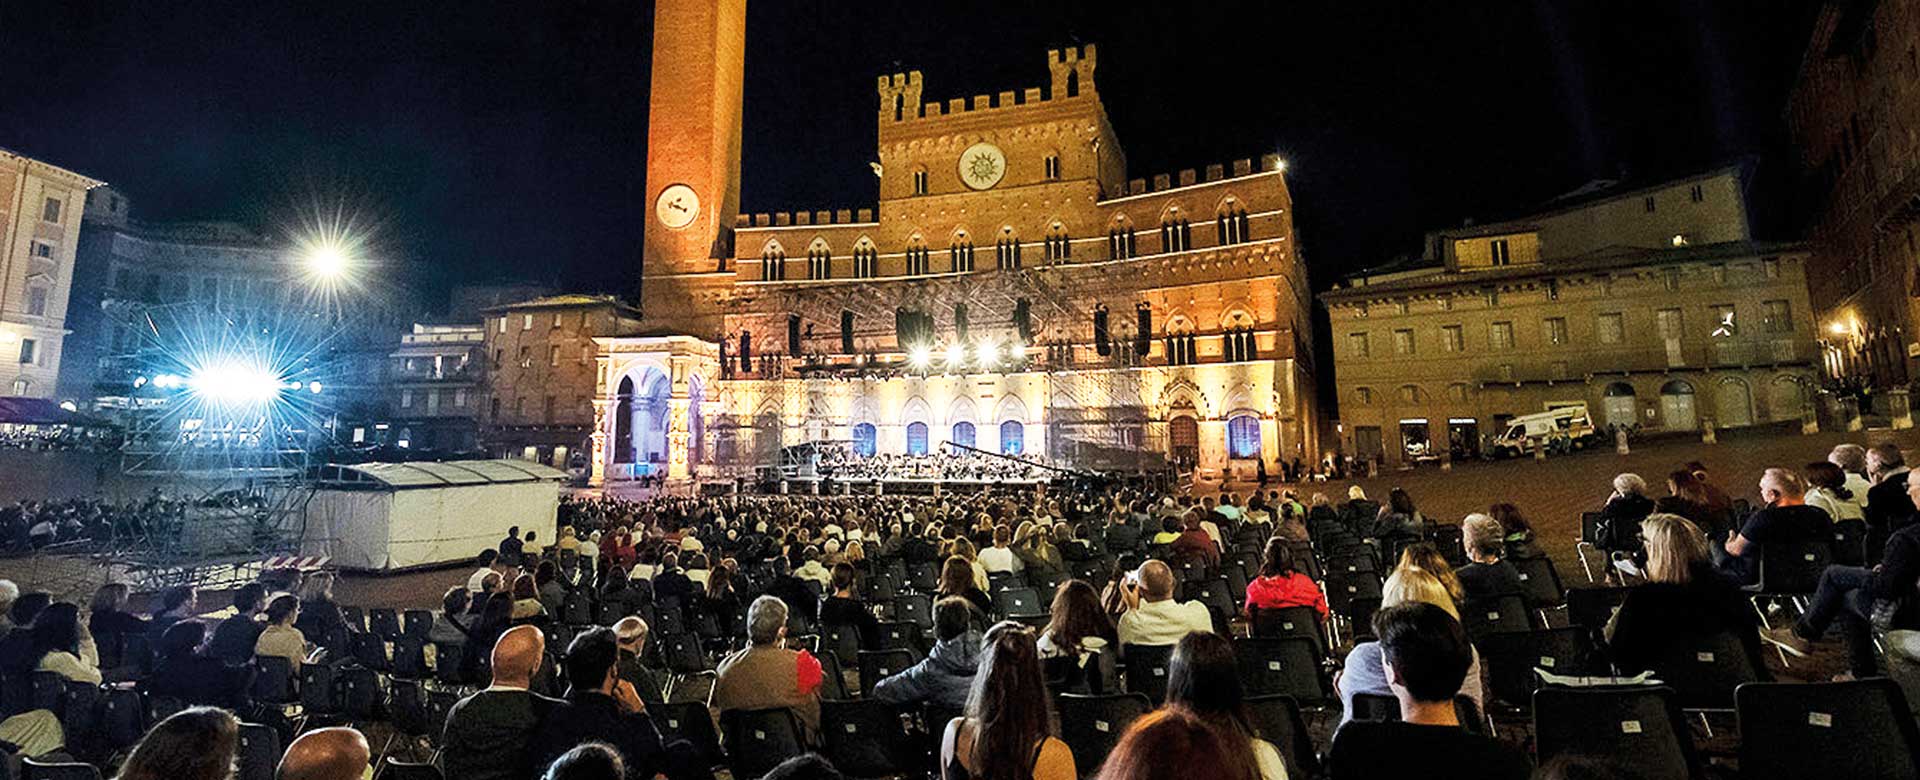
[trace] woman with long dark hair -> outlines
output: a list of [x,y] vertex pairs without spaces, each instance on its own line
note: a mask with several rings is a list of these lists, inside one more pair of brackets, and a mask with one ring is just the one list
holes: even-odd
[[1115,625],[1101,604],[1099,596],[1090,584],[1083,580],[1075,579],[1060,584],[1050,607],[1050,620],[1038,639],[1038,649],[1043,659],[1064,657],[1075,658],[1082,666],[1091,654],[1117,648],[1118,641]]
[[1506,557],[1510,559],[1519,559],[1544,557],[1544,553],[1538,548],[1535,539],[1535,532],[1529,520],[1515,504],[1502,502],[1492,504],[1488,510],[1488,515],[1500,522],[1506,534],[1504,541],[1506,549]]
[[33,664],[29,667],[35,670],[55,672],[69,681],[96,684],[102,682],[102,676],[98,667],[98,655],[93,639],[79,619],[78,605],[66,602],[57,602],[49,606],[35,617],[30,630]]
[[984,614],[991,614],[993,606],[990,597],[976,584],[973,565],[964,556],[954,555],[947,558],[942,568],[934,599],[949,597],[959,597],[967,599]]
[[1033,629],[1008,620],[992,627],[985,636],[984,648],[963,717],[952,720],[945,728],[940,756],[941,780],[1074,780],[1077,776],[1071,750],[1054,735],[1056,731]]
[[1285,766],[1276,747],[1258,735],[1244,702],[1244,691],[1238,675],[1234,646],[1227,638],[1211,633],[1189,633],[1178,642],[1171,657],[1166,698],[1167,708],[1183,710],[1195,716],[1216,730],[1222,738],[1225,763],[1235,765],[1245,762],[1256,767],[1262,780],[1285,780]]
[[1255,609],[1278,609],[1297,606],[1313,606],[1323,622],[1330,611],[1324,594],[1311,578],[1296,570],[1292,548],[1286,538],[1274,537],[1267,542],[1259,574],[1248,584],[1245,601],[1246,614],[1251,617]]
[[514,601],[509,593],[496,592],[489,595],[479,617],[470,629],[470,639],[463,647],[463,655],[460,661],[461,678],[473,684],[487,684],[491,678],[487,669],[493,649],[500,636],[512,627],[512,613]]

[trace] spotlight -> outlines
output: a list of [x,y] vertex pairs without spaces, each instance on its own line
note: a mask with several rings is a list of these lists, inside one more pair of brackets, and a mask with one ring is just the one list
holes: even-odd
[[133,384],[133,388],[139,388],[148,383],[148,378],[144,376],[139,376],[134,379]]
[[930,349],[923,346],[912,348],[910,355],[910,364],[917,369],[925,369],[930,363],[932,354]]
[[312,381],[308,383],[307,388],[311,394],[320,394],[323,389],[323,385],[318,381]]
[[337,241],[325,240],[311,244],[306,248],[303,259],[309,274],[318,281],[335,281],[345,274],[351,261],[348,251]]
[[1846,325],[1838,321],[1835,321],[1829,325],[1829,331],[1835,335],[1845,335],[1848,331]]
[[153,379],[151,383],[157,388],[166,389],[173,389],[178,388],[186,384],[185,379],[175,374],[160,374]]
[[990,341],[982,341],[977,348],[977,360],[980,365],[987,366],[992,366],[998,361],[998,350],[996,345]]
[[948,347],[945,354],[947,366],[951,368],[958,367],[964,364],[965,358],[965,351],[964,346],[956,343]]
[[236,404],[262,403],[278,398],[283,383],[273,373],[257,367],[230,362],[210,365],[198,369],[186,382],[186,386],[196,395],[219,403]]

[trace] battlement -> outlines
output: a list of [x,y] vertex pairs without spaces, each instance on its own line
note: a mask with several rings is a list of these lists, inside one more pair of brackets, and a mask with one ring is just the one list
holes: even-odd
[[1161,173],[1148,178],[1129,179],[1124,189],[1117,197],[1129,197],[1191,186],[1201,183],[1212,183],[1277,171],[1284,170],[1284,163],[1278,154],[1261,155],[1257,169],[1252,158],[1241,158],[1224,165],[1212,164],[1205,167],[1204,178],[1198,175],[1194,169],[1184,169],[1172,174]]
[[903,122],[1071,99],[1095,96],[1094,75],[1097,58],[1094,44],[1048,50],[1047,63],[1050,75],[1050,89],[1044,91],[1039,87],[1002,91],[996,95],[980,94],[969,98],[952,98],[945,103],[924,101],[924,80],[919,70],[878,76],[876,81],[879,100],[879,118],[882,123]]
[[800,226],[853,225],[875,224],[874,211],[870,207],[856,210],[842,209],[831,211],[826,210],[740,214],[735,217],[734,229],[770,228]]

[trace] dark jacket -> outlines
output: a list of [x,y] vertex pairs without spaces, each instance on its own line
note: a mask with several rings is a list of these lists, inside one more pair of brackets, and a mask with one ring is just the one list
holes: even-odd
[[860,647],[867,649],[877,649],[879,645],[879,628],[877,619],[857,600],[849,598],[829,597],[822,601],[820,609],[820,624],[823,628],[835,626],[851,626],[858,631]]
[[573,747],[590,742],[604,742],[614,747],[626,762],[627,778],[652,779],[665,768],[667,757],[662,738],[653,722],[646,715],[623,712],[614,698],[598,691],[570,691],[564,699],[554,704],[543,720],[533,741],[533,751],[541,768]]
[[524,780],[538,775],[543,765],[536,765],[535,739],[543,723],[560,702],[528,691],[481,690],[459,701],[448,712],[442,741],[441,766],[445,780]]
[[1920,629],[1920,599],[1916,593],[1916,586],[1920,581],[1920,523],[1909,522],[1890,536],[1879,568],[1873,570],[1869,584],[1869,591],[1876,601],[1898,601],[1903,602],[1894,618],[1892,627],[1896,629]]
[[789,574],[777,577],[767,588],[766,594],[776,596],[784,602],[791,612],[803,615],[811,622],[816,622],[819,614],[819,603],[802,579]]
[[936,643],[926,658],[904,671],[878,681],[872,695],[879,700],[895,704],[914,704],[930,701],[942,707],[963,708],[967,701],[978,667],[982,638],[979,633],[970,631],[953,638]]
[[1755,668],[1766,679],[1753,608],[1747,594],[1707,566],[1697,566],[1687,584],[1650,583],[1634,587],[1628,593],[1610,626],[1607,648],[1622,673],[1632,674],[1649,669],[1680,640],[1704,637],[1727,631],[1735,631]]
[[1654,509],[1654,501],[1642,495],[1631,494],[1612,497],[1602,509],[1600,520],[1600,547],[1612,551],[1637,551],[1640,547],[1639,540],[1640,524]]
[[190,705],[202,705],[220,707],[233,707],[240,703],[244,671],[229,667],[216,658],[188,655],[170,657],[160,660],[143,684],[146,691],[152,695],[177,698]]
[[1517,568],[1505,559],[1490,564],[1473,562],[1456,570],[1456,575],[1461,583],[1466,601],[1470,602],[1506,595],[1522,595],[1524,591]]
[[245,665],[253,656],[256,643],[265,626],[245,616],[236,615],[223,620],[214,630],[206,649],[208,655],[230,665]]
[[1141,525],[1133,518],[1129,518],[1128,522],[1111,524],[1105,530],[1106,546],[1111,553],[1116,554],[1135,551],[1139,548],[1141,535]]
[[1917,510],[1907,495],[1907,481],[1912,472],[1903,472],[1885,478],[1868,489],[1866,498],[1867,502],[1864,517],[1869,527],[1889,529],[1907,524]]

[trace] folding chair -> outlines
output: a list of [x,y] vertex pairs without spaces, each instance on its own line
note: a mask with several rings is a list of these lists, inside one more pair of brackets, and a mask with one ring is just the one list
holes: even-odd
[[1248,695],[1266,695],[1281,694],[1291,696],[1301,705],[1316,708],[1324,706],[1333,699],[1326,680],[1320,673],[1320,656],[1313,640],[1299,637],[1282,638],[1241,638],[1233,640],[1239,677]]
[[821,652],[833,652],[842,658],[854,658],[861,648],[860,633],[855,625],[830,625],[825,627],[821,642]]
[[398,612],[390,608],[374,608],[367,611],[368,625],[368,631],[374,635],[390,642],[395,641],[404,633],[401,624]]
[[910,588],[922,594],[930,593],[937,590],[940,571],[940,564],[936,562],[928,562],[907,567],[907,581]]
[[1864,566],[1866,561],[1864,547],[1867,530],[1863,521],[1853,520],[1842,522],[1832,524],[1831,550],[1832,563],[1837,565],[1854,566]]
[[22,761],[22,780],[101,780],[101,774],[99,769],[90,764],[78,762],[45,762],[26,757]]
[[874,700],[827,700],[821,702],[821,726],[826,756],[835,768],[848,777],[874,778],[908,774],[920,766],[925,754],[916,750],[903,725],[900,712],[892,705]]
[[1523,598],[1527,606],[1538,614],[1541,627],[1550,626],[1546,611],[1565,605],[1564,588],[1550,558],[1542,557],[1507,559],[1517,570]]
[[[1751,602],[1763,626],[1771,627],[1771,620],[1763,602],[1783,602],[1797,610],[1804,611],[1807,601],[1817,588],[1820,577],[1832,560],[1831,546],[1825,539],[1816,542],[1795,544],[1761,544],[1758,582],[1744,588],[1751,596]],[[1791,666],[1785,651],[1775,647],[1783,666]]]
[[1540,763],[1561,756],[1597,759],[1646,780],[1688,780],[1702,776],[1691,735],[1674,700],[1674,690],[1666,687],[1567,688],[1542,687],[1532,695],[1532,718]]
[[1586,553],[1590,550],[1602,553],[1602,574],[1606,572],[1610,563],[1605,555],[1601,533],[1601,520],[1603,512],[1582,512],[1580,518],[1580,534],[1576,542],[1576,554],[1580,561],[1590,584],[1596,582],[1593,570]]
[[837,653],[831,650],[823,650],[816,655],[821,664],[823,673],[823,685],[820,696],[824,699],[850,699],[854,696],[847,688],[842,665]]
[[1142,694],[1155,706],[1164,700],[1168,681],[1171,654],[1175,646],[1169,645],[1124,645],[1122,649],[1122,663],[1125,669],[1125,683],[1127,692]]
[[100,721],[100,709],[104,695],[101,686],[90,683],[67,681],[59,713],[69,752],[83,758],[105,760],[108,752],[102,747],[101,740],[103,736]]
[[658,641],[667,670],[670,674],[664,697],[671,699],[673,690],[688,678],[715,675],[714,671],[697,637],[691,634],[681,633],[663,636]]
[[722,734],[733,778],[749,778],[762,776],[787,759],[804,753],[806,749],[801,737],[800,727],[792,711],[785,707],[754,710],[728,710],[721,713]]
[[1585,672],[1585,659],[1590,655],[1582,628],[1569,628],[1494,632],[1482,637],[1477,645],[1484,666],[1487,671],[1489,701],[1502,703],[1522,713],[1531,705],[1534,692],[1539,686],[1536,668],[1560,675],[1577,675]]
[[863,697],[870,697],[874,687],[880,680],[902,672],[914,665],[916,659],[910,651],[898,649],[874,651],[860,651],[857,656],[860,680],[860,692]]
[[[1332,614],[1347,620],[1352,634],[1357,637],[1363,630],[1371,630],[1368,622],[1357,620],[1351,607],[1357,601],[1368,599],[1378,600],[1381,596],[1381,581],[1373,571],[1346,572],[1330,567],[1325,582],[1325,594]],[[1340,645],[1340,633],[1336,624],[1333,628],[1333,645]]]
[[671,703],[651,704],[645,709],[661,733],[663,744],[681,740],[687,741],[701,757],[701,765],[711,768],[723,764],[725,758],[718,733],[715,728],[711,713],[704,702]]
[[149,725],[147,718],[147,705],[138,691],[125,689],[107,689],[104,694],[99,724],[101,731],[101,744],[109,755],[131,749],[144,734]]
[[1840,683],[1751,683],[1739,686],[1735,696],[1741,742],[1739,752],[1742,777],[1757,780],[1820,777],[1845,778],[1920,778],[1920,733],[1900,688],[1888,678],[1874,678]]
[[1153,703],[1140,693],[1131,693],[1093,696],[1067,693],[1057,699],[1060,728],[1060,737],[1067,745],[1075,759],[1076,766],[1089,773],[1097,770],[1132,723],[1153,709]]
[[1249,636],[1261,638],[1275,638],[1296,637],[1312,639],[1320,650],[1320,655],[1324,657],[1325,640],[1318,611],[1313,607],[1298,606],[1273,609],[1250,608],[1249,627]]
[[905,650],[911,653],[915,661],[922,656],[924,644],[922,630],[918,624],[910,621],[884,621],[879,624],[879,650]]
[[1463,542],[1463,530],[1460,525],[1448,524],[1434,524],[1427,527],[1426,536],[1448,562],[1456,568],[1463,567],[1469,562],[1466,557]]
[[1009,587],[998,591],[993,596],[993,603],[1000,616],[1039,614],[1045,612],[1045,608],[1040,605],[1038,596],[1034,588],[1022,587]]
[[1214,576],[1186,581],[1184,588],[1185,600],[1201,603],[1207,608],[1211,616],[1215,632],[1225,636],[1230,634],[1229,628],[1231,620],[1236,611],[1226,577]]
[[896,596],[892,602],[894,610],[893,616],[894,620],[912,622],[920,626],[922,630],[932,630],[934,626],[932,614],[932,597],[925,593],[910,593]]
[[282,755],[280,734],[272,726],[244,722],[239,725],[234,780],[272,780]]
[[1306,778],[1319,776],[1319,763],[1314,744],[1299,703],[1284,695],[1248,696],[1244,701],[1257,736],[1275,745],[1281,754],[1287,769],[1287,776]]
[[1569,588],[1563,592],[1570,624],[1586,629],[1594,645],[1599,646],[1604,643],[1604,628],[1631,589],[1626,587],[1593,587],[1589,588]]
[[349,631],[364,633],[367,629],[367,623],[365,615],[361,608],[352,606],[340,606],[340,613]]
[[429,641],[434,615],[432,611],[423,609],[408,609],[403,614],[403,633],[409,636],[415,637],[423,641]]
[[1683,711],[1699,713],[1703,724],[1712,732],[1704,713],[1712,711],[1726,712],[1734,709],[1736,689],[1741,685],[1759,681],[1758,659],[1750,658],[1741,638],[1729,630],[1716,634],[1678,642],[1653,664],[1654,675],[1674,689],[1676,702]]
[[1503,595],[1494,597],[1464,602],[1460,607],[1462,622],[1468,635],[1477,644],[1489,634],[1504,631],[1527,631],[1533,628],[1524,599],[1517,595]]

